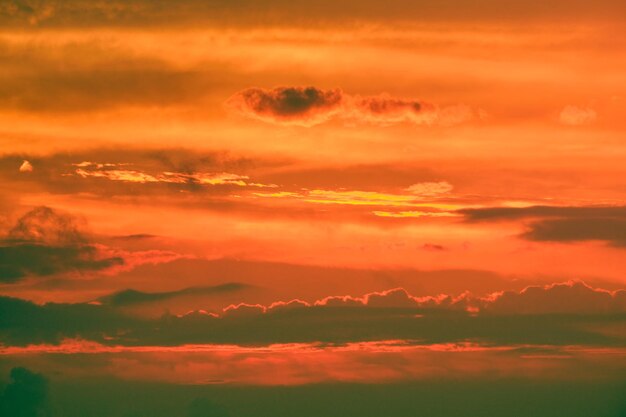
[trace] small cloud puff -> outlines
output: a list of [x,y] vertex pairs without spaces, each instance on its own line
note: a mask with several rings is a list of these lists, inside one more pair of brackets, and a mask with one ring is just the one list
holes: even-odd
[[19,168],[19,172],[31,172],[33,171],[33,167],[31,163],[28,161],[26,160],[25,159]]
[[589,124],[595,122],[597,118],[597,114],[596,111],[588,107],[581,107],[570,105],[568,105],[560,112],[559,119],[561,123],[566,125],[573,126],[577,126]]
[[414,184],[406,188],[406,191],[410,192],[410,193],[422,196],[434,196],[447,193],[452,191],[453,187],[451,184],[445,181],[438,182],[426,182]]

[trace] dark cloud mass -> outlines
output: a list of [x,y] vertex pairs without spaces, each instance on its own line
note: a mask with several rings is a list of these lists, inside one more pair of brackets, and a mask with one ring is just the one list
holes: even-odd
[[248,288],[248,285],[237,283],[228,283],[220,285],[207,287],[192,287],[174,291],[162,292],[146,292],[130,289],[125,290],[99,298],[98,301],[104,305],[119,306],[126,306],[167,300],[179,297],[188,296],[194,296],[215,295],[227,293],[237,292],[242,290]]
[[374,0],[337,2],[329,0],[320,0],[314,3],[293,2],[285,0],[273,0],[262,2],[250,0],[225,1],[219,0],[188,0],[174,7],[166,0],[93,1],[82,0],[9,0],[0,3],[0,24],[22,27],[40,26],[49,27],[119,26],[124,27],[162,25],[167,26],[219,24],[224,25],[240,25],[279,24],[286,26],[330,22],[352,22],[356,20],[378,21],[415,19],[456,21],[505,19],[516,20],[521,19],[578,18],[585,15],[591,18],[615,19],[624,15],[623,2],[603,0],[591,4],[581,0],[547,0],[537,4],[516,0],[512,0],[505,3],[493,0],[463,0],[436,2],[421,0],[414,1],[394,0],[383,2]]
[[67,214],[60,213],[48,207],[36,207],[22,216],[10,230],[6,239],[0,241],[0,282],[9,283],[16,282],[28,276],[47,276],[64,272],[87,271],[95,271],[123,264],[123,259],[116,257],[101,257],[97,248],[89,243],[87,238],[79,229],[77,219]]
[[546,220],[531,224],[529,230],[522,236],[530,240],[539,241],[572,242],[595,240],[606,242],[613,246],[626,248],[626,218],[622,219],[602,218],[585,218],[583,219],[568,219]]
[[339,89],[325,90],[310,86],[308,87],[279,87],[272,89],[250,88],[239,92],[230,98],[226,104],[245,116],[273,123],[312,126],[335,119],[339,119],[355,122],[379,124],[383,125],[407,122],[423,125],[441,124],[446,125],[461,123],[474,117],[473,111],[466,106],[453,106],[440,110],[434,105],[411,99],[393,97],[386,94],[364,97],[348,94]]
[[611,292],[591,288],[582,283],[573,282],[542,287],[531,287],[519,292],[496,293],[486,297],[461,296],[413,297],[403,289],[367,294],[363,297],[333,296],[311,303],[298,300],[274,303],[268,306],[243,304],[233,305],[214,313],[201,310],[182,315],[166,314],[156,319],[141,319],[124,314],[109,305],[49,303],[41,306],[22,300],[6,297],[0,298],[0,343],[8,346],[41,343],[57,344],[67,338],[77,338],[109,345],[174,345],[207,343],[260,345],[264,344],[306,342],[343,343],[376,340],[418,340],[423,343],[444,343],[471,340],[486,343],[623,345],[626,341],[623,336],[601,329],[623,326],[626,321],[626,291]]
[[48,207],[42,206],[33,209],[22,216],[8,233],[9,239],[13,239],[19,241],[44,243],[52,245],[69,245],[85,243],[86,239],[80,231],[76,218],[64,213],[60,213]]
[[252,88],[241,91],[229,99],[228,104],[242,113],[262,120],[278,122],[292,122],[308,124],[316,124],[325,121],[334,113],[338,111],[344,99],[342,91],[338,89],[330,90],[323,90],[313,87],[279,87],[272,90],[268,90],[257,88]]
[[0,415],[8,417],[48,417],[52,416],[48,395],[48,382],[46,378],[25,368],[17,367],[10,370],[10,377],[11,381],[0,395]]
[[626,207],[622,206],[533,206],[531,207],[518,208],[508,207],[495,207],[459,210],[459,213],[465,215],[467,221],[499,221],[536,218],[585,218],[594,217],[626,219]]
[[472,222],[503,221],[524,220],[529,221],[526,232],[520,236],[526,239],[534,241],[557,242],[602,241],[616,247],[626,247],[626,207],[620,206],[593,206],[583,207],[534,206],[525,208],[489,208],[460,210],[459,213],[465,215],[466,220]]

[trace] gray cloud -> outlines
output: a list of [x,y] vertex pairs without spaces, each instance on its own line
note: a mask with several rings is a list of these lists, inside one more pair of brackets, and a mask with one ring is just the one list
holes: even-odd
[[546,220],[530,224],[528,231],[521,236],[527,239],[537,241],[569,242],[590,241],[594,240],[606,242],[615,247],[626,247],[626,218],[622,219],[606,218],[585,218],[583,219],[566,219]]
[[146,292],[130,289],[121,291],[105,296],[98,298],[98,301],[104,305],[117,306],[128,306],[147,303],[170,300],[176,298],[188,296],[203,296],[218,295],[228,293],[236,293],[248,288],[248,285],[237,283],[227,283],[222,285],[203,287],[193,287],[185,288],[180,290],[164,292]]
[[591,288],[581,283],[568,283],[542,287],[530,287],[522,291],[499,293],[486,297],[461,296],[413,297],[403,289],[367,294],[362,297],[329,297],[312,304],[297,300],[267,306],[242,304],[231,306],[217,313],[197,311],[182,315],[166,314],[156,319],[138,318],[123,313],[107,305],[49,303],[40,305],[9,297],[0,297],[0,343],[10,346],[37,343],[59,343],[66,338],[78,338],[108,345],[172,345],[213,343],[255,345],[262,344],[306,342],[343,343],[373,340],[418,340],[424,343],[444,343],[471,340],[485,343],[622,345],[625,339],[617,333],[605,331],[612,326],[622,326],[626,320],[626,291],[609,292]]
[[9,283],[16,282],[28,276],[46,276],[64,272],[101,270],[116,265],[123,265],[123,259],[115,257],[100,257],[98,251],[79,230],[75,218],[67,214],[59,213],[48,207],[36,207],[22,216],[10,230],[6,239],[0,242],[0,282]]
[[334,22],[352,22],[360,20],[376,21],[417,19],[424,21],[445,19],[457,21],[496,20],[546,19],[558,17],[562,19],[571,18],[579,20],[581,15],[589,18],[614,20],[624,15],[624,5],[620,2],[602,0],[592,5],[581,0],[548,0],[539,4],[533,4],[519,0],[511,0],[505,4],[494,0],[458,0],[435,3],[424,0],[411,1],[403,0],[393,0],[383,3],[374,0],[338,2],[329,0],[320,0],[314,4],[276,0],[260,2],[249,0],[223,1],[188,0],[175,6],[164,0],[95,1],[81,0],[11,0],[3,3],[0,9],[0,23],[9,27],[29,27],[33,26],[56,27],[84,27],[103,26],[126,27],[138,26],[221,25],[245,25],[254,26],[276,24],[287,26]]
[[494,207],[458,210],[459,213],[465,215],[466,220],[474,222],[483,221],[499,221],[535,218],[583,218],[594,217],[617,218],[626,218],[626,207],[622,206],[533,206],[531,207],[518,208],[506,207]]
[[474,222],[527,220],[527,231],[520,236],[531,241],[558,242],[602,241],[616,247],[626,247],[626,206],[591,206],[569,207],[547,206],[535,206],[524,208],[511,208],[503,207],[461,210],[458,212],[464,215],[467,221]]
[[17,367],[10,370],[10,382],[5,388],[3,393],[0,393],[0,415],[4,416],[19,417],[47,417],[52,416],[51,408],[49,403],[48,386],[48,382],[46,378],[25,368]]
[[251,88],[238,92],[229,99],[226,104],[245,116],[273,123],[311,126],[337,119],[356,122],[386,125],[406,122],[421,125],[450,125],[468,121],[474,117],[474,112],[466,106],[453,106],[442,108],[418,100],[393,97],[386,94],[364,97],[348,94],[339,89],[322,89],[310,86],[306,87],[278,87],[273,89]]

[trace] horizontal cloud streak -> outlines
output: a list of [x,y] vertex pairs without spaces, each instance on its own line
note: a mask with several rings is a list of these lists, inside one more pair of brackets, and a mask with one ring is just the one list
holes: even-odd
[[587,206],[569,207],[547,206],[533,206],[524,208],[509,208],[503,207],[471,209],[463,209],[456,212],[465,215],[467,221],[474,222],[516,220],[532,220],[527,226],[527,231],[521,235],[523,238],[534,241],[559,242],[602,241],[617,247],[626,247],[626,207],[620,206]]
[[165,315],[158,319],[134,318],[106,305],[76,304],[47,304],[40,306],[22,300],[4,297],[0,301],[0,344],[21,346],[36,343],[58,343],[67,338],[80,338],[108,345],[169,345],[217,343],[258,344],[307,342],[344,343],[363,341],[398,339],[419,340],[425,343],[444,343],[474,340],[486,343],[571,344],[618,346],[626,343],[624,337],[611,332],[611,328],[622,326],[626,319],[626,291],[609,291],[594,289],[583,284],[570,282],[543,287],[530,287],[520,292],[496,293],[486,297],[474,297],[469,294],[416,297],[401,289],[370,293],[361,297],[345,296],[331,296],[311,303],[300,300],[263,305],[242,303],[228,306],[217,312],[193,311],[183,315]]
[[131,289],[125,290],[106,296],[100,297],[97,301],[103,305],[118,306],[125,306],[162,301],[180,297],[189,296],[217,295],[225,293],[237,292],[247,288],[247,285],[238,283],[229,283],[210,287],[194,287],[186,288],[181,290],[165,292],[144,292]]
[[311,87],[279,87],[272,89],[251,88],[239,92],[226,101],[227,105],[245,116],[267,122],[291,125],[312,126],[335,119],[385,125],[406,122],[422,125],[448,125],[460,123],[473,118],[473,111],[463,106],[439,108],[434,105],[419,101],[393,97],[385,94],[377,96],[364,97],[348,94],[339,89],[325,90],[310,86]]

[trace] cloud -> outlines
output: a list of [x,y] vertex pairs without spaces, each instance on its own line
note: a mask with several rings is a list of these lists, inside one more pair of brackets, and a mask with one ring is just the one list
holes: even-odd
[[49,403],[48,392],[48,381],[41,375],[21,367],[17,367],[10,370],[10,383],[5,387],[4,391],[0,396],[0,415],[4,416],[21,417],[47,417],[52,415]]
[[310,190],[302,190],[299,192],[257,192],[253,193],[254,196],[268,198],[295,199],[302,200],[309,203],[342,205],[365,206],[396,207],[418,207],[426,209],[432,209],[433,212],[459,209],[460,205],[453,203],[440,203],[436,201],[425,201],[417,195],[404,193],[404,194],[383,193],[374,191],[352,190],[329,190],[314,189]]
[[33,171],[33,167],[31,163],[29,161],[25,160],[24,160],[20,166],[19,168],[19,172],[31,172]]
[[435,196],[448,193],[453,190],[453,186],[449,183],[445,181],[441,181],[437,182],[429,182],[417,183],[410,186],[406,188],[406,191],[417,195],[426,196]]
[[34,208],[19,218],[8,234],[8,238],[13,240],[59,246],[80,244],[85,243],[87,239],[79,229],[78,219],[68,214],[57,212],[51,208],[44,206],[40,206]]
[[626,207],[617,206],[560,207],[552,206],[534,206],[523,208],[488,208],[459,210],[458,213],[465,215],[467,221],[497,221],[527,219],[532,220],[527,225],[527,230],[520,236],[528,240],[547,242],[559,242],[602,241],[616,247],[626,247]]
[[31,276],[49,276],[57,274],[96,271],[112,273],[132,269],[140,265],[165,263],[187,257],[176,252],[159,250],[128,251],[106,246],[95,242],[83,232],[84,224],[76,217],[41,205],[32,209],[19,218],[4,239],[0,240],[0,282],[14,283]]
[[97,271],[123,264],[123,258],[107,258],[101,259],[97,250],[91,246],[58,247],[41,245],[25,244],[10,246],[0,246],[0,283],[13,283],[29,276],[48,276],[60,273],[84,271]]
[[583,219],[566,219],[546,220],[533,223],[529,226],[529,230],[522,235],[525,239],[536,241],[567,242],[594,241],[602,241],[616,247],[626,248],[626,219],[602,218],[587,218]]
[[[159,194],[185,196],[190,193],[181,193],[180,190],[202,195],[223,195],[246,187],[255,188],[276,188],[274,184],[254,180],[254,172],[278,162],[267,159],[253,159],[234,156],[226,152],[201,152],[172,148],[161,149],[121,150],[113,148],[100,148],[92,151],[57,153],[45,156],[7,155],[0,157],[0,181],[4,180],[8,186],[12,186],[15,193],[23,193],[25,189],[36,191],[43,190],[57,194],[85,194],[105,196],[126,195],[140,196],[145,195],[155,196]],[[14,168],[27,158],[37,169],[26,176]]]
[[298,124],[308,126],[318,124],[326,121],[341,110],[344,94],[340,89],[324,90],[313,87],[279,87],[272,90],[268,90],[257,88],[246,89],[234,95],[227,101],[227,105],[247,116],[268,122],[292,124]]
[[159,183],[187,185],[209,186],[228,185],[244,187],[274,188],[278,186],[274,184],[262,184],[249,181],[250,177],[245,175],[223,172],[210,173],[200,172],[189,173],[181,172],[172,172],[168,171],[152,174],[138,170],[123,169],[119,169],[119,165],[110,163],[104,164],[86,162],[82,162],[74,165],[80,167],[75,170],[75,174],[82,178],[98,178],[131,183]]
[[555,284],[545,286],[530,286],[519,292],[509,291],[494,294],[490,297],[483,298],[482,307],[486,312],[502,314],[603,314],[619,312],[626,313],[626,291],[622,290],[613,292],[592,288],[582,282],[573,281],[565,283]]
[[97,301],[104,305],[117,306],[126,306],[168,300],[179,297],[188,296],[216,295],[226,293],[238,292],[249,287],[248,285],[237,283],[227,283],[221,285],[205,287],[191,287],[175,291],[161,292],[146,292],[130,289],[117,292],[106,296],[100,297]]
[[444,7],[425,0],[417,0],[409,3],[401,0],[393,0],[383,3],[374,0],[337,2],[329,0],[320,0],[314,4],[276,0],[269,0],[261,3],[253,0],[219,1],[189,0],[182,4],[174,6],[167,2],[151,0],[111,0],[102,2],[89,0],[8,0],[0,3],[0,24],[9,27],[30,27],[34,25],[53,28],[116,27],[185,27],[228,26],[257,26],[259,15],[264,17],[263,25],[300,26],[324,23],[345,26],[349,23],[357,22],[396,23],[418,18],[422,22],[444,22],[521,21],[561,18],[580,20],[581,16],[595,21],[599,19],[620,20],[625,11],[621,2],[600,0],[592,5],[582,0],[553,0],[537,5],[519,0],[510,0],[506,5],[494,0],[484,0],[478,3],[467,0],[460,0],[453,3],[453,7]]
[[422,245],[422,249],[429,251],[433,251],[437,252],[446,251],[447,249],[446,247],[442,245],[429,243],[426,243]]
[[466,293],[456,296],[443,294],[432,296],[416,297],[401,288],[369,293],[362,296],[329,296],[313,302],[293,300],[266,305],[242,303],[230,305],[220,310],[211,312],[199,310],[180,315],[166,314],[159,318],[137,318],[117,310],[110,305],[48,303],[40,305],[9,297],[0,297],[0,343],[6,346],[23,346],[31,344],[57,344],[68,338],[78,338],[110,346],[178,346],[186,344],[224,344],[257,345],[280,343],[346,343],[377,340],[418,340],[422,343],[455,343],[471,340],[486,343],[617,345],[624,343],[624,336],[604,329],[623,325],[626,320],[626,290],[610,291],[592,288],[580,282],[569,282],[555,285],[529,287],[519,292],[500,292],[482,297]]
[[560,112],[559,119],[562,124],[573,126],[577,126],[589,124],[595,122],[597,118],[597,114],[595,110],[587,107],[580,107],[568,105]]
[[386,125],[406,122],[422,125],[450,125],[464,122],[473,118],[473,111],[466,106],[452,106],[441,109],[431,104],[415,100],[392,97],[386,94],[364,97],[348,94],[339,89],[325,90],[310,86],[308,87],[279,87],[272,89],[250,88],[237,93],[227,100],[226,105],[245,116],[266,122],[290,125],[313,126],[336,119],[357,122]]
[[582,219],[590,217],[617,218],[626,218],[626,206],[532,206],[519,208],[509,207],[494,207],[463,209],[457,212],[465,216],[467,221],[477,222],[478,221],[507,221],[520,219],[537,218],[577,218]]
[[10,230],[6,239],[0,242],[0,282],[9,283],[16,282],[28,276],[46,276],[64,272],[85,271],[96,271],[122,264],[124,259],[117,257],[103,257],[97,247],[89,243],[84,234],[80,231],[76,218],[64,213],[60,213],[48,207],[41,206],[33,209],[22,216]]

